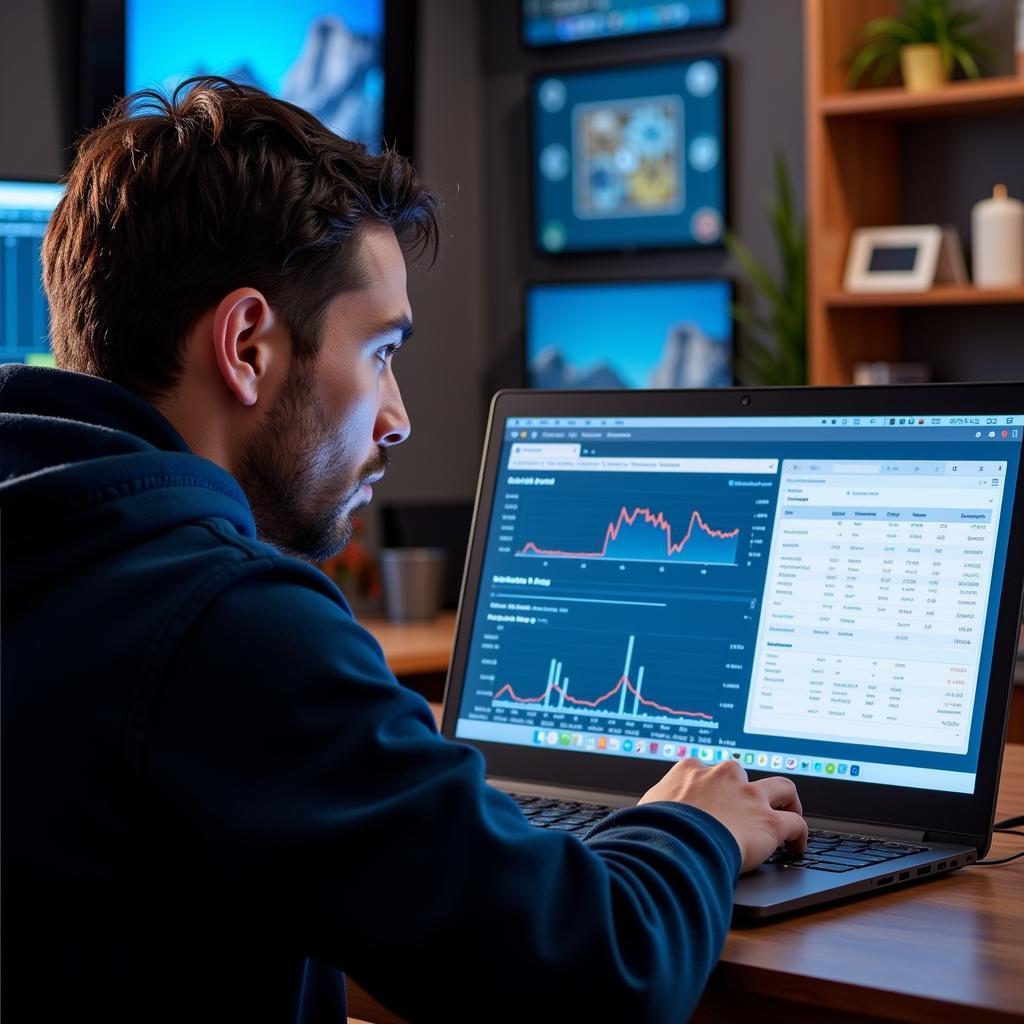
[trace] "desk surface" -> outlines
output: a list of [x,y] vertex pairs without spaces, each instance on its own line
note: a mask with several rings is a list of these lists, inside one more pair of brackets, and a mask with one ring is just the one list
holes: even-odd
[[434,620],[427,622],[394,623],[385,618],[371,617],[359,617],[360,623],[373,634],[381,645],[386,662],[397,677],[430,673],[447,673],[452,653],[455,625],[455,612],[442,612]]
[[[956,1021],[1021,1021],[1024,1013],[1024,858],[1015,862],[990,868],[970,867],[948,876],[765,925],[733,929],[693,1021],[766,1020],[851,1022],[864,1019],[919,1022]],[[996,820],[1024,813],[1024,745],[1012,744],[1006,748]],[[355,1017],[384,1024],[398,1020],[350,982],[351,1011]],[[1023,848],[1019,837],[996,835],[989,857],[1007,856]]]
[[[859,1017],[923,1022],[1021,1020],[1024,1009],[1024,860],[993,867],[970,867],[941,878],[763,926],[732,930],[702,1005],[711,1021],[726,1006],[735,1014],[739,991],[746,1007],[764,1012],[768,1004],[795,1006],[787,1015],[789,1020],[820,1019],[826,1009],[832,1020],[843,1020],[843,1009]],[[997,820],[1024,813],[1024,745],[1007,746],[997,809]],[[988,857],[1007,856],[1024,848],[1020,837],[996,835]]]

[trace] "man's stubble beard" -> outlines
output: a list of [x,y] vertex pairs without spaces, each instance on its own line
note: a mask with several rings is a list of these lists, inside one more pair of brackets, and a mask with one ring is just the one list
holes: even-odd
[[386,450],[380,449],[379,456],[360,468],[354,489],[338,500],[333,486],[352,471],[349,443],[328,450],[329,429],[316,388],[314,360],[310,359],[294,365],[265,421],[244,447],[236,475],[252,509],[259,539],[288,554],[312,562],[323,562],[339,553],[351,539],[353,529],[352,518],[345,510],[365,477],[383,471],[387,462]]

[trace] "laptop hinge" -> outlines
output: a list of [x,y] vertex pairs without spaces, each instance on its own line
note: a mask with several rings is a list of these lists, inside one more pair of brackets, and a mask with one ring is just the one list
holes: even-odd
[[981,836],[946,833],[928,829],[925,836],[926,841],[951,845],[973,846],[980,851],[986,848],[986,838]]
[[868,834],[879,837],[914,843],[922,842],[925,838],[924,830],[895,827],[897,826],[807,816],[808,827],[812,829],[859,834]]
[[614,807],[624,807],[636,805],[636,798],[630,795],[571,787],[564,785],[554,786],[517,779],[510,779],[488,776],[488,783],[506,792],[568,800],[574,800]]

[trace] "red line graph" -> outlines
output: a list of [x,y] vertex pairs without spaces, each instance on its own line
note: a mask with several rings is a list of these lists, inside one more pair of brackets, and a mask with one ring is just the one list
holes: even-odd
[[617,539],[623,526],[633,526],[638,517],[643,516],[643,524],[654,526],[664,532],[668,557],[681,553],[692,537],[695,526],[711,538],[727,540],[737,537],[740,530],[723,531],[711,528],[706,524],[698,510],[692,512],[685,535],[677,543],[672,540],[672,526],[662,512],[653,513],[649,508],[636,508],[630,513],[623,505],[616,521],[608,524],[602,546],[599,551],[583,552],[574,552],[540,548],[535,542],[529,540],[517,554],[523,555],[530,554],[552,557],[585,558],[605,558],[609,544]]
[[610,691],[593,701],[571,696],[555,683],[550,684],[539,697],[519,697],[510,684],[505,684],[498,690],[493,699],[498,701],[506,691],[515,703],[539,703],[545,700],[551,690],[559,693],[567,703],[595,708],[618,693],[623,686],[637,698],[639,703],[671,715],[686,716],[713,720],[713,716],[706,713],[674,709],[643,697],[628,677],[623,675]]

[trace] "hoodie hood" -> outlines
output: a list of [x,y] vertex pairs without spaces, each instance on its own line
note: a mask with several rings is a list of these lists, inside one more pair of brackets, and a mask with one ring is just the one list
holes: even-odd
[[233,477],[215,464],[192,453],[182,437],[154,407],[126,389],[96,377],[47,368],[10,364],[0,367],[0,523],[5,597],[12,599],[86,563],[199,518],[225,519],[243,536],[255,538],[255,526],[246,497]]

